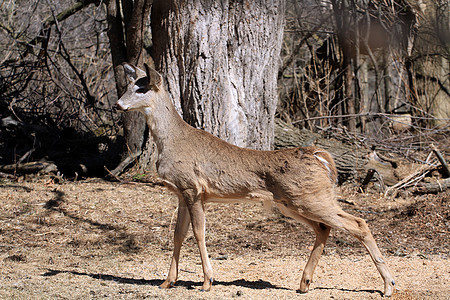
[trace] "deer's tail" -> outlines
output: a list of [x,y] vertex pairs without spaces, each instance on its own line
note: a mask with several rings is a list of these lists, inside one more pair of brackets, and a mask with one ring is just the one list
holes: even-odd
[[337,182],[337,171],[335,163],[330,153],[324,150],[319,149],[321,150],[318,150],[313,153],[315,158],[320,162],[322,167],[327,171],[329,179],[334,184],[338,183]]

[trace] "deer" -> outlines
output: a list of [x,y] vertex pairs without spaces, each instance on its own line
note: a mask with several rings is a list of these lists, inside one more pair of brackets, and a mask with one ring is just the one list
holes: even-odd
[[204,280],[201,291],[210,291],[213,281],[213,273],[205,242],[205,204],[210,203],[234,203],[245,202],[260,203],[276,207],[284,215],[309,226],[315,233],[316,237],[312,251],[303,271],[298,292],[304,293],[308,292],[316,268],[332,228],[344,230],[357,239],[365,246],[384,282],[384,296],[392,296],[395,282],[366,222],[362,219],[345,212],[338,204],[336,193],[337,169],[330,153],[317,147],[311,146],[268,151],[244,148],[233,145],[203,130],[195,128],[185,122],[177,111],[164,85],[162,75],[146,64],[144,70],[124,62],[123,66],[128,82],[127,89],[115,105],[118,111],[141,111],[145,116],[148,127],[157,149],[156,167],[158,175],[166,187],[178,197],[178,208],[173,243],[173,252],[167,277],[159,288],[172,288],[177,280],[181,247],[190,225],[198,246],[204,275]]

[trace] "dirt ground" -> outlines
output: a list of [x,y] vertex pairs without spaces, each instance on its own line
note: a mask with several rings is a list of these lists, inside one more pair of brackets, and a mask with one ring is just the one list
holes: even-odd
[[[40,178],[36,180],[0,182],[0,299],[142,299],[146,298],[173,299],[382,299],[383,283],[368,255],[357,241],[344,232],[333,230],[308,294],[297,294],[302,271],[314,241],[313,233],[301,224],[282,216],[277,211],[267,212],[260,205],[240,204],[222,205],[212,204],[207,206],[207,243],[214,271],[215,282],[210,292],[199,291],[203,279],[198,251],[191,232],[182,249],[179,279],[176,288],[165,290],[157,288],[165,278],[170,262],[177,201],[174,196],[157,184],[145,183],[132,183],[124,184],[99,181],[65,182],[59,184]],[[450,225],[449,192],[433,195],[386,199],[376,194],[356,194],[354,186],[340,187],[340,198],[348,203],[341,203],[346,211],[366,219],[396,279],[396,290],[392,299],[450,299],[449,229]]]

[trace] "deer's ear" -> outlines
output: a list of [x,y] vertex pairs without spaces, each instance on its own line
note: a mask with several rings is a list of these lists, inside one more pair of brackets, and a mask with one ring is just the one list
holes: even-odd
[[127,77],[130,81],[135,81],[139,78],[147,76],[146,75],[146,73],[142,70],[132,65],[127,63],[123,63],[122,66],[123,64],[124,71]]
[[157,90],[155,91],[159,90],[160,86],[162,83],[162,77],[157,71],[150,67],[146,64],[144,64],[146,71],[146,75],[148,79],[148,88],[150,89]]
[[135,81],[137,79],[137,75],[136,68],[133,66],[129,64],[125,63],[123,63],[123,68],[125,73],[127,77],[130,81]]

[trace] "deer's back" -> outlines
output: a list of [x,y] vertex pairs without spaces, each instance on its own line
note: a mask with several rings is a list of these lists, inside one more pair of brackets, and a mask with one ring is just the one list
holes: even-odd
[[336,171],[334,163],[330,155],[324,150],[314,147],[304,147],[270,151],[261,151],[243,148],[230,144],[204,131],[192,128],[191,133],[180,136],[171,147],[172,151],[161,153],[158,163],[158,172],[160,176],[180,191],[190,189],[194,189],[198,193],[204,192],[217,198],[246,198],[271,197],[275,199],[292,199],[300,197],[306,193],[315,193],[332,190],[336,175]]

